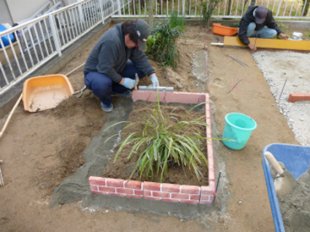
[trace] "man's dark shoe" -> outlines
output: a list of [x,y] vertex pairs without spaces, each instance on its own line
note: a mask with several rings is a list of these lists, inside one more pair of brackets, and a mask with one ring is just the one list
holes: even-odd
[[113,109],[113,104],[112,103],[109,105],[103,104],[101,101],[101,106],[102,110],[104,110],[106,112],[111,112]]

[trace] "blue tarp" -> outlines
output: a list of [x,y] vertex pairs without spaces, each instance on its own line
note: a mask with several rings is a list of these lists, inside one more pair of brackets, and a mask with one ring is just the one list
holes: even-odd
[[[9,44],[9,38],[13,44],[14,40],[15,42],[15,39],[12,33],[10,33],[9,36],[5,35],[7,36],[2,36],[1,39],[2,41],[4,46],[10,45]],[[4,32],[3,31],[7,30],[1,23],[0,25],[0,32]],[[1,42],[0,44],[0,48],[2,48]]]
[[269,163],[263,154],[267,151],[271,152],[277,161],[283,163],[288,171],[293,175],[296,180],[300,175],[306,172],[309,167],[310,161],[310,147],[294,145],[282,144],[268,144],[264,149],[262,155],[263,160],[262,163],[268,192],[270,204],[271,208],[276,232],[285,232],[281,213],[273,182],[273,178],[271,172]]

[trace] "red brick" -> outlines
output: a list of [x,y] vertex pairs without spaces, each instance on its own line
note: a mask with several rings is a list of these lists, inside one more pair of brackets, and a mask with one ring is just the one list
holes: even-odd
[[211,195],[201,195],[200,197],[200,201],[210,201],[211,197]]
[[290,102],[303,101],[310,100],[310,94],[298,93],[291,93],[289,96],[288,101]]
[[109,193],[109,195],[114,196],[119,196],[124,197],[125,195],[126,194],[116,193]]
[[187,203],[192,204],[196,204],[199,202],[196,200],[180,200],[181,203]]
[[127,182],[126,180],[125,184],[125,188],[134,189],[136,189],[141,190],[142,188],[142,182],[140,181],[129,181]]
[[146,100],[144,96],[144,91],[134,90],[132,92],[132,98],[133,102],[137,101],[138,100]]
[[115,192],[115,188],[109,187],[100,187],[99,185],[99,191],[105,192],[109,192],[114,193]]
[[[213,154],[213,146],[211,149],[208,147],[208,167],[210,167],[214,168],[214,160],[213,155],[210,154]],[[210,153],[209,151],[210,150]]]
[[98,191],[98,186],[96,185],[90,185],[91,192],[92,191]]
[[98,177],[90,176],[89,179],[89,183],[93,185],[99,185],[103,186],[107,185],[105,183],[106,178]]
[[112,187],[124,187],[124,180],[120,179],[116,179],[108,178],[107,181],[107,186]]
[[134,194],[136,195],[140,195],[143,196],[144,195],[144,191],[142,190],[134,190]]
[[209,118],[206,119],[206,124],[208,125],[206,129],[207,135],[208,138],[209,136],[212,137],[211,134],[212,136],[211,125],[211,119]]
[[198,200],[199,202],[200,198],[200,195],[190,195],[190,200]]
[[150,182],[143,182],[143,189],[145,190],[160,191],[160,185],[161,185],[160,183]]
[[134,194],[134,191],[131,189],[117,188],[116,187],[116,192],[119,193],[123,193],[127,195],[128,194]]
[[[206,106],[206,118],[208,118],[206,119],[211,118],[211,113],[209,108],[208,110]],[[208,103],[205,104],[208,105]]]
[[97,190],[98,191],[92,190],[91,191],[92,193],[97,194],[106,194],[108,193],[101,192]]
[[150,197],[145,196],[142,198],[146,199],[153,200],[160,200],[160,198]]
[[176,194],[172,193],[171,196],[171,198],[184,199],[189,199],[189,194]]
[[[132,98],[134,102],[138,100],[142,100],[151,102],[155,102],[155,100],[157,92],[149,91],[143,91],[137,90],[139,91],[133,91],[133,93]],[[163,92],[159,92],[159,100],[160,102],[164,102],[165,93]]]
[[153,197],[168,198],[170,197],[170,193],[160,192],[153,191]]
[[208,102],[209,101],[207,95],[208,94],[203,94],[201,92],[198,98],[198,101],[199,103],[204,102]]
[[169,202],[180,202],[178,201],[180,200],[176,199],[163,198],[160,200],[164,201]]
[[152,197],[152,191],[150,191],[144,190],[144,196],[151,197]]
[[135,198],[142,198],[144,196],[132,195],[126,195],[126,197]]
[[[178,92],[174,94],[176,95],[171,95],[171,99],[170,97],[169,102],[175,102],[189,104],[195,104],[199,103],[199,100],[200,94],[192,93]],[[168,99],[166,95],[166,97],[168,103]]]
[[200,201],[199,204],[204,204],[211,205],[212,203],[212,201]]
[[195,194],[199,194],[200,192],[200,187],[198,186],[186,185],[182,185],[181,188],[181,193]]
[[201,195],[210,195],[214,194],[215,188],[213,188],[213,185],[214,181],[210,181],[209,184],[209,186],[201,186]]
[[162,191],[164,192],[179,193],[180,193],[180,185],[174,184],[162,184]]
[[214,181],[215,179],[215,177],[214,168],[210,167],[208,167],[208,178],[210,182],[210,180]]

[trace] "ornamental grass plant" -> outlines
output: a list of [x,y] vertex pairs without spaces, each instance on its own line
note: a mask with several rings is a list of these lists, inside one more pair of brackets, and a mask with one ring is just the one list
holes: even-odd
[[[118,144],[119,147],[114,158],[115,162],[123,148],[130,145],[131,149],[128,156],[128,160],[138,157],[134,168],[128,179],[131,179],[134,173],[138,172],[140,180],[143,174],[148,179],[154,180],[154,177],[158,177],[161,183],[164,176],[172,165],[178,165],[188,169],[196,176],[199,181],[202,176],[200,169],[202,168],[207,169],[207,160],[205,156],[205,140],[215,138],[207,138],[201,135],[197,129],[192,129],[196,126],[208,127],[204,120],[205,116],[199,117],[190,121],[184,121],[187,115],[191,113],[195,108],[206,103],[200,103],[192,108],[183,116],[179,119],[173,115],[174,110],[171,111],[168,116],[164,116],[161,110],[160,103],[157,98],[152,114],[143,114],[138,122],[130,122],[124,121],[116,123],[105,129],[106,130],[121,123],[126,123],[124,129],[139,125],[140,130],[125,134],[125,139]],[[175,123],[167,123],[172,121]]]
[[172,11],[168,22],[162,22],[156,25],[156,26],[151,32],[151,34],[148,38],[147,43],[147,49],[146,53],[150,59],[157,61],[159,65],[173,67],[171,68],[176,69],[179,58],[179,53],[178,49],[176,45],[176,40],[183,34],[185,18],[183,16],[179,16],[176,11]]

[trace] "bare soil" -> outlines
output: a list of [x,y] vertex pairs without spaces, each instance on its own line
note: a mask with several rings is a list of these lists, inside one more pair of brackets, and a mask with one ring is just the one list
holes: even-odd
[[[99,100],[87,89],[81,98],[72,97],[54,109],[45,112],[31,113],[24,112],[22,103],[18,106],[8,127],[0,142],[0,159],[4,161],[1,168],[5,184],[0,190],[0,231],[6,232],[63,231],[160,231],[226,231],[230,232],[267,231],[275,231],[260,157],[263,147],[271,143],[281,143],[298,144],[291,129],[277,107],[266,80],[247,49],[228,47],[209,47],[210,42],[216,42],[216,37],[223,38],[215,35],[198,26],[186,27],[185,36],[179,40],[180,60],[177,70],[162,69],[153,61],[161,86],[173,86],[175,91],[192,92],[203,92],[210,91],[214,130],[220,137],[225,125],[224,115],[231,112],[239,112],[251,116],[258,124],[245,148],[239,151],[230,150],[220,143],[215,143],[215,157],[218,168],[215,172],[223,171],[217,199],[228,197],[227,202],[219,213],[206,214],[197,219],[184,221],[174,217],[161,217],[143,213],[134,213],[104,209],[96,210],[81,207],[80,202],[57,206],[51,209],[49,205],[53,190],[62,180],[83,164],[82,152],[90,143],[92,138],[97,135],[106,120],[106,114],[100,108]],[[65,74],[84,62],[98,38],[94,38],[93,42],[59,73]],[[80,70],[68,76],[75,90],[84,87],[83,74]],[[208,80],[201,80],[199,76],[194,74],[193,64],[206,62],[207,57],[208,68],[200,71],[208,74]],[[230,55],[246,63],[251,67],[243,67],[227,56]],[[243,79],[230,94],[226,93],[239,79]],[[150,84],[150,80],[146,78],[140,85]],[[0,119],[0,125],[4,124],[6,117]]]
[[[133,180],[149,181],[160,182],[161,172],[157,173],[154,171],[154,178],[148,177],[144,174],[140,175],[139,171],[135,167],[138,158],[137,154],[140,154],[144,148],[144,146],[140,148],[138,153],[135,155],[133,154],[129,159],[129,155],[135,144],[131,143],[123,148],[115,161],[115,156],[120,146],[115,147],[114,153],[111,157],[110,161],[107,165],[105,170],[102,175],[104,177],[127,179],[133,174],[131,178]],[[170,183],[174,184],[208,186],[208,169],[201,165],[198,168],[200,174],[198,180],[191,166],[182,166],[170,159],[167,173],[163,174],[162,183]],[[132,132],[142,132],[143,128],[145,128],[146,121],[149,120],[153,126],[156,126],[151,116],[154,116],[153,111],[155,107],[154,103],[139,103],[135,104],[129,117],[128,122],[125,127],[130,124],[131,126],[123,130],[122,135],[121,142],[125,140]],[[170,104],[161,104],[160,109],[163,116],[166,120],[164,124],[166,129],[167,128],[176,124],[176,120],[183,121],[190,121],[200,118],[202,119],[198,122],[205,122],[205,111],[199,112],[192,111],[188,114],[188,110],[181,106],[174,106]],[[202,137],[206,137],[206,127],[201,125],[189,125],[177,134],[182,135],[191,135],[198,132]],[[206,140],[200,139],[195,140],[196,144],[204,154],[207,160]],[[161,126],[163,124],[160,116],[155,116]],[[173,117],[176,119],[166,119],[169,117]],[[154,170],[158,167],[154,165]],[[207,162],[203,164],[207,166]]]

